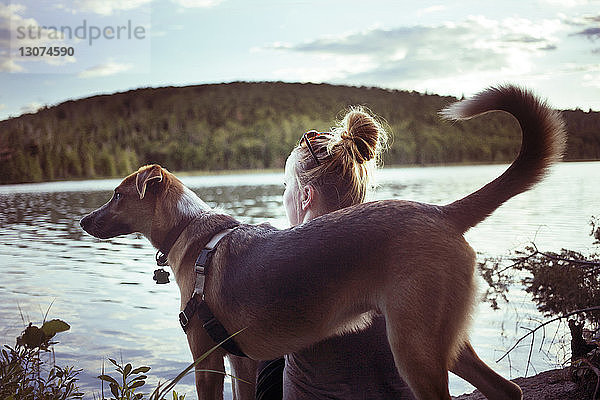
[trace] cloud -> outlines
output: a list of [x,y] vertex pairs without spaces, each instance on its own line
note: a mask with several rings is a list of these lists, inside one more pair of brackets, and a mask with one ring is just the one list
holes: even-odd
[[187,8],[207,8],[216,6],[223,2],[223,0],[171,0],[176,4],[182,7]]
[[541,3],[546,3],[555,6],[570,8],[588,4],[590,0],[540,0]]
[[[563,17],[564,24],[576,27],[580,30],[571,34],[570,36],[577,37],[585,37],[590,42],[595,43],[600,37],[600,27],[598,27],[600,20],[600,15],[583,15],[585,16],[567,17]],[[590,51],[591,54],[596,55],[600,54],[600,48],[592,48]]]
[[71,0],[59,3],[56,7],[60,9],[63,9],[72,13],[89,12],[105,16],[111,15],[120,11],[127,11],[136,9],[150,3],[153,0]]
[[[36,20],[32,18],[28,18],[23,16],[26,11],[26,7],[22,5],[17,5],[13,4],[7,5],[0,3],[0,72],[25,72],[26,70],[22,64],[29,62],[42,62],[46,64],[55,66],[75,62],[75,57],[55,57],[46,55],[39,57],[18,57],[18,47],[40,47],[65,46],[66,42],[63,35],[55,29],[41,27]],[[23,28],[23,32],[27,32],[23,38],[19,38],[18,29]],[[14,36],[11,41],[11,31]]]
[[368,54],[372,56],[387,58],[401,50],[409,57],[435,59],[461,49],[472,51],[466,56],[470,60],[479,52],[483,51],[484,55],[504,53],[507,48],[517,48],[529,51],[535,51],[555,45],[557,41],[549,34],[557,29],[549,26],[546,34],[530,27],[533,23],[526,20],[498,22],[481,17],[473,17],[460,24],[449,23],[437,26],[424,26],[402,27],[388,30],[377,29],[340,37],[325,37],[313,41],[293,45],[291,44],[277,43],[269,47],[273,49],[307,53],[352,54]]
[[124,72],[129,70],[134,66],[131,64],[118,63],[111,61],[91,67],[79,73],[78,76],[80,78],[90,78],[103,77],[113,75]]
[[[459,23],[448,23],[430,26],[420,25],[390,29],[374,29],[342,36],[329,36],[302,43],[276,43],[262,49],[298,53],[330,62],[314,63],[313,71],[323,74],[323,69],[328,70],[331,76],[322,80],[341,80],[352,83],[364,83],[378,85],[412,87],[433,77],[450,80],[457,76],[478,75],[511,77],[530,72],[534,59],[557,49],[559,42],[555,35],[565,29],[560,20],[531,21],[521,18],[511,18],[498,21],[474,15]],[[293,71],[289,70],[284,73],[293,76]],[[299,67],[305,70],[310,63]]]
[[6,105],[1,103],[0,104],[0,111],[4,109],[5,107],[6,109]]
[[23,72],[24,68],[16,63],[15,61],[6,57],[0,56],[0,72]]
[[568,63],[563,66],[563,72],[570,74],[576,74],[579,78],[580,84],[585,87],[591,87],[600,89],[600,64],[592,64],[582,65],[578,63]]
[[417,15],[421,15],[433,13],[443,11],[447,9],[447,7],[443,5],[435,5],[421,9],[417,11]]
[[574,16],[561,14],[561,20],[564,24],[573,26],[577,26],[596,25],[600,22],[600,15],[578,15]]
[[588,28],[574,34],[577,35],[586,36],[588,39],[593,40],[600,38],[600,28]]
[[0,3],[0,18],[10,18],[13,14],[22,12],[25,10],[25,6],[17,4],[6,4]]
[[20,110],[22,114],[29,113],[34,113],[38,111],[39,109],[43,107],[43,104],[42,104],[38,102],[32,102],[28,104],[23,106],[22,106]]
[[[63,0],[55,7],[65,10],[74,14],[79,13],[93,13],[104,16],[109,16],[121,11],[126,11],[135,10],[139,8],[150,4],[154,0]],[[183,8],[207,8],[217,6],[225,0],[170,0],[174,3]]]

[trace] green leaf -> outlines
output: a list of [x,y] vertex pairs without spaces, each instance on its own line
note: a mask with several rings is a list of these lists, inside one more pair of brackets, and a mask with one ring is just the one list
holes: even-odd
[[44,332],[36,326],[30,325],[25,330],[22,336],[16,339],[18,344],[23,344],[30,348],[40,347],[44,340]]
[[146,366],[142,366],[142,367],[137,368],[132,371],[131,373],[134,374],[143,373],[147,373],[151,368]]
[[136,381],[129,385],[129,389],[134,389],[143,386],[145,383],[145,381]]
[[185,399],[185,395],[183,395],[179,396],[177,392],[174,389],[173,392],[173,400],[183,400]]
[[117,400],[118,398],[119,400],[119,392],[118,394],[119,385],[115,383],[111,383],[110,386],[111,392]]
[[115,379],[108,375],[101,375],[97,377],[97,378],[110,383],[113,384],[118,385],[118,383]]
[[147,375],[140,375],[136,377],[131,380],[130,382],[134,382],[135,381],[147,379]]
[[118,363],[113,359],[109,358],[107,359],[114,365],[118,367],[119,367]]
[[41,329],[48,338],[53,337],[57,333],[69,330],[71,326],[62,320],[54,319],[55,320],[48,321],[43,324]]
[[131,373],[132,369],[132,366],[129,362],[125,367],[123,373],[123,377],[126,378]]

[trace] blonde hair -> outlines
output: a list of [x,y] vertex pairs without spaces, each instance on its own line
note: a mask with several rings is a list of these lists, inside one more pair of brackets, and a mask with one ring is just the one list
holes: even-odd
[[296,161],[294,165],[294,173],[300,187],[311,185],[318,191],[325,205],[329,210],[333,210],[361,203],[365,200],[373,170],[380,165],[382,152],[386,146],[387,138],[387,133],[381,122],[371,115],[362,107],[355,107],[350,109],[339,123],[331,129],[331,134],[317,136],[309,140],[318,162],[314,158],[303,139],[293,151],[296,155]]

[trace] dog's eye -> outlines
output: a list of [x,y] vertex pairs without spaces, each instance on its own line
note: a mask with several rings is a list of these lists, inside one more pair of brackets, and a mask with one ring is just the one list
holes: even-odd
[[114,200],[119,200],[122,196],[122,194],[118,192],[115,192],[113,198],[114,196]]

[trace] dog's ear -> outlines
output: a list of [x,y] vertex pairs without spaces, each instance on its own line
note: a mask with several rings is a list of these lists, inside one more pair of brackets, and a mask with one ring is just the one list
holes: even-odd
[[161,182],[163,179],[163,175],[162,168],[158,165],[153,165],[147,167],[141,168],[138,172],[136,176],[136,187],[141,200],[144,198],[146,191],[148,185],[154,182]]

